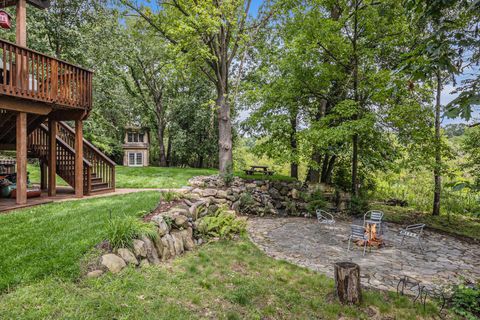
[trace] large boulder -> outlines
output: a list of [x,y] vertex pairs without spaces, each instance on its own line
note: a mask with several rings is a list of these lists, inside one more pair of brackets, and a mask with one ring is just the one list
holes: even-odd
[[128,249],[124,248],[120,248],[117,252],[120,257],[128,264],[138,265],[139,262],[138,261],[134,254]]
[[147,249],[144,241],[138,239],[134,239],[133,242],[133,247],[135,255],[138,257],[146,258],[147,256]]
[[174,224],[179,228],[188,228],[189,226],[188,222],[188,218],[186,216],[182,215],[176,215],[174,218]]
[[126,264],[124,260],[118,256],[114,254],[106,254],[101,257],[101,264],[106,267],[109,271],[113,273],[117,273],[121,271],[122,269],[126,267]]
[[97,278],[101,276],[104,272],[103,270],[95,270],[88,272],[86,275],[87,278]]
[[187,228],[186,230],[182,230],[181,233],[185,250],[194,250],[192,249],[196,246],[195,245],[193,238],[193,229],[191,228]]
[[145,243],[145,245],[147,252],[147,258],[150,263],[154,264],[158,264],[160,263],[160,259],[157,252],[155,247],[153,243],[148,237],[144,236],[143,236],[141,240]]
[[161,238],[163,249],[161,256],[162,260],[164,261],[174,257],[175,255],[175,249],[173,237],[169,234],[167,234]]
[[217,190],[212,188],[208,188],[203,190],[202,190],[200,194],[204,197],[212,197],[216,195],[217,194]]
[[[184,251],[184,245],[183,240],[182,231],[172,231],[171,233],[174,243],[175,254],[178,255],[182,254]],[[182,230],[185,231],[187,230]]]
[[163,215],[157,215],[152,218],[152,220],[157,226],[157,232],[160,237],[164,236],[166,234],[170,231],[170,228],[166,222]]

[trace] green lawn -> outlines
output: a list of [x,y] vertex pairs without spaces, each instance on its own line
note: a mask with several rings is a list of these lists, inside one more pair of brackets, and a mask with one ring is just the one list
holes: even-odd
[[449,216],[444,214],[437,216],[432,216],[431,213],[420,212],[407,207],[401,207],[389,206],[381,204],[373,204],[370,208],[385,211],[385,220],[405,225],[419,223],[425,223],[428,227],[454,234],[480,240],[480,217],[475,217],[468,215],[453,214]]
[[1,245],[0,254],[0,292],[13,285],[28,283],[49,275],[54,275],[71,280],[77,277],[80,271],[78,263],[79,259],[95,245],[104,239],[104,228],[110,216],[129,215],[134,215],[152,210],[158,202],[159,194],[154,192],[131,194],[105,198],[97,198],[38,206],[8,214],[0,215],[0,241]]
[[[195,176],[218,174],[218,170],[214,169],[180,168],[150,167],[132,167],[116,166],[116,188],[180,188],[187,185],[189,179]],[[38,166],[33,165],[29,165],[28,170],[30,174],[30,179],[32,183],[40,183],[40,171]],[[289,177],[280,175],[266,176],[257,174],[253,177],[256,179],[281,180],[293,180]],[[245,179],[252,179],[252,176],[248,176],[239,170],[235,175]],[[61,178],[57,177],[57,184],[61,186],[67,185]]]
[[245,238],[233,241],[222,241],[205,245],[168,263],[141,269],[128,268],[115,276],[108,274],[96,279],[88,279],[80,277],[82,268],[93,247],[104,238],[105,225],[111,209],[112,215],[139,215],[139,211],[153,209],[159,197],[157,193],[149,192],[119,196],[45,205],[0,216],[0,267],[1,271],[0,286],[0,319],[192,319],[196,318],[223,319],[314,319],[367,319],[376,313],[391,319],[416,319],[433,315],[436,308],[429,304],[425,312],[420,305],[413,305],[409,299],[396,297],[393,293],[365,291],[363,304],[359,307],[342,306],[335,302],[333,281],[322,275],[284,262],[274,260],[268,257]]

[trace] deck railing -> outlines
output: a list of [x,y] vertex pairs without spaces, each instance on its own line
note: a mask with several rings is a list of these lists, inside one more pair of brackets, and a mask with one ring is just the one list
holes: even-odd
[[14,44],[0,39],[0,94],[10,95],[15,97],[33,100],[61,106],[79,109],[90,110],[92,106],[92,72],[88,70],[29,49]]
[[[115,189],[115,163],[88,141],[84,138],[83,143],[83,156],[92,165],[92,172],[97,178],[101,178],[102,182],[107,183],[106,188],[111,189]],[[58,127],[57,132],[58,136],[72,148],[75,148],[75,131],[66,123],[61,121],[57,123]]]

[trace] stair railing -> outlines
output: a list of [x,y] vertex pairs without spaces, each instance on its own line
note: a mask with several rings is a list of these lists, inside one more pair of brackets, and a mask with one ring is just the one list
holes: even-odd
[[[115,190],[115,168],[116,164],[87,140],[83,138],[83,143],[84,147],[83,151],[84,155],[83,154],[84,158],[90,162],[92,166],[92,170],[91,172],[96,178],[101,178],[102,182],[107,184],[107,189]],[[59,137],[73,148],[75,144],[75,130],[66,123],[61,121],[62,122],[58,122],[58,129],[57,133]]]
[[[56,144],[57,159],[56,171],[58,175],[70,185],[73,187],[75,186],[75,150],[57,135]],[[43,161],[48,164],[49,147],[49,132],[48,128],[45,124],[41,124],[38,128],[31,133],[28,138],[28,147],[30,151],[35,153],[35,155]],[[83,163],[84,172],[83,173],[83,184],[84,194],[89,195],[92,191],[92,184],[91,179],[93,166],[88,160],[84,158]]]

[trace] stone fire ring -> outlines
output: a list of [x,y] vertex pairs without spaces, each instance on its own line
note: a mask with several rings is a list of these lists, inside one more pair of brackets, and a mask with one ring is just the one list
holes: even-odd
[[333,278],[333,263],[341,261],[351,261],[360,265],[362,285],[378,289],[396,291],[398,282],[402,277],[407,276],[421,282],[426,288],[435,289],[445,288],[466,279],[474,280],[480,278],[480,245],[466,242],[450,236],[430,231],[424,231],[423,244],[425,249],[423,253],[414,241],[407,238],[404,245],[400,246],[401,238],[397,236],[400,226],[389,223],[384,236],[385,246],[378,249],[373,248],[362,257],[363,248],[353,245],[353,249],[347,252],[348,239],[351,222],[337,221],[335,225],[329,226],[318,223],[316,219],[298,218],[256,218],[249,218],[248,230],[250,238],[258,247],[271,257],[289,262],[321,273]]

